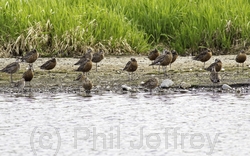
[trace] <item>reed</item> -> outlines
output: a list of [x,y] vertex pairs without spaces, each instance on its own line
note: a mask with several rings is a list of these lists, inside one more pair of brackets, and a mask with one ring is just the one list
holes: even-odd
[[248,0],[239,0],[236,2],[232,0],[223,0],[219,1],[213,0],[178,0],[174,1],[168,0],[101,0],[90,1],[84,0],[53,0],[49,1],[41,0],[2,0],[0,3],[0,30],[1,36],[0,40],[1,56],[20,55],[24,52],[32,48],[36,48],[41,52],[42,56],[52,55],[65,56],[71,56],[80,55],[87,47],[102,48],[110,54],[122,54],[143,53],[155,47],[162,49],[167,47],[172,49],[176,49],[180,54],[187,53],[197,54],[201,47],[208,47],[212,49],[221,51],[225,54],[249,45],[249,35],[250,31],[249,24],[250,6]]

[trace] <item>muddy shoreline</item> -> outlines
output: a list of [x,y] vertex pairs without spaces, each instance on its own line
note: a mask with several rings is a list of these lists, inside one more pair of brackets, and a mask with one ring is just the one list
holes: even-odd
[[[179,88],[181,83],[184,82],[189,83],[193,88],[211,87],[212,83],[209,79],[209,72],[203,70],[203,63],[201,62],[192,60],[192,57],[183,57],[179,56],[176,61],[172,64],[171,69],[167,66],[168,75],[164,76],[163,72],[158,73],[158,67],[148,66],[152,62],[145,56],[105,56],[104,60],[98,63],[98,72],[95,71],[96,65],[93,63],[92,69],[88,75],[88,78],[92,80],[94,86],[94,90],[112,90],[121,88],[121,85],[127,85],[135,88],[139,87],[141,82],[146,80],[153,75],[159,78],[160,82],[165,79],[171,79],[175,84],[170,88]],[[79,67],[73,64],[79,60],[79,58],[57,58],[57,65],[51,72],[51,78],[47,71],[43,71],[38,67],[51,58],[39,58],[33,65],[35,72],[34,78],[31,82],[32,90],[51,89],[60,89],[65,90],[65,88],[70,88],[73,90],[78,90],[82,87],[80,82],[74,81],[80,73],[80,72],[73,71]],[[214,56],[206,63],[206,67],[213,63],[216,58],[220,58],[223,64],[223,69],[220,73],[222,80],[218,87],[223,84],[227,84],[233,87],[247,86],[250,84],[249,75],[249,64],[247,59],[243,70],[235,61],[235,55],[223,55],[221,56]],[[131,57],[137,58],[138,66],[138,70],[134,73],[132,81],[128,81],[128,73],[122,70]],[[9,84],[9,74],[0,72],[0,86],[1,90],[8,90],[14,86]],[[26,63],[21,63],[21,67],[19,71],[13,75],[13,80],[17,81],[21,79],[23,73],[29,65]],[[16,60],[13,58],[0,58],[0,68],[2,69],[8,64]],[[26,91],[29,87],[29,83],[26,83]]]

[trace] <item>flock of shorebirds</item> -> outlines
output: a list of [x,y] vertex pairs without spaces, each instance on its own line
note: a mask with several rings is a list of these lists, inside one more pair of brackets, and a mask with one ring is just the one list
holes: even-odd
[[[25,87],[25,82],[29,82],[33,79],[34,73],[33,64],[39,56],[39,54],[36,49],[33,49],[24,56],[19,58],[14,62],[9,64],[0,71],[10,74],[10,82],[13,83],[12,74],[16,73],[20,68],[20,62],[24,62],[28,63],[28,69],[24,72],[20,81],[14,83],[16,87],[23,91],[24,85]],[[84,89],[88,94],[92,88],[92,81],[88,78],[86,73],[92,69],[92,62],[96,63],[96,72],[97,70],[97,64],[104,59],[104,52],[101,48],[99,51],[93,53],[92,49],[88,48],[85,54],[81,57],[79,61],[74,64],[80,66],[75,70],[84,73],[78,77],[77,80],[80,80]],[[161,55],[157,48],[148,53],[148,59],[153,62],[148,66],[158,65],[160,70],[160,66],[165,67],[164,74],[166,77],[167,67],[174,63],[178,56],[178,53],[174,50],[169,51],[169,50],[164,49]],[[215,59],[215,62],[210,65],[209,67],[205,68],[205,64],[212,56],[212,51],[209,49],[207,49],[202,52],[192,59],[194,60],[200,61],[204,63],[204,69],[210,72],[210,79],[213,84],[219,83],[221,79],[219,73],[222,68],[222,61],[219,59]],[[123,71],[127,71],[129,76],[129,80],[131,80],[131,74],[136,71],[138,66],[136,58],[131,58],[124,67]],[[142,84],[140,84],[151,91],[159,85],[159,81],[157,77],[152,77]],[[57,62],[55,57],[49,60],[40,66],[40,69],[47,70],[49,71],[56,67]],[[247,56],[244,50],[241,50],[237,55],[235,59],[236,63],[242,63],[242,68],[246,60]]]

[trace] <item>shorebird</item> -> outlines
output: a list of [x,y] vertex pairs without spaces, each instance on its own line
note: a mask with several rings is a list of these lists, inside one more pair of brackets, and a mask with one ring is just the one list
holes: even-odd
[[98,63],[102,60],[104,59],[104,52],[101,48],[99,51],[100,52],[95,52],[93,55],[92,62],[96,63],[96,73],[97,71],[97,63]]
[[148,66],[154,65],[165,66],[165,70],[164,74],[166,77],[166,73],[167,69],[166,70],[167,65],[169,65],[171,63],[172,59],[172,53],[166,50],[162,51],[165,53],[161,55],[156,58],[153,63]]
[[22,62],[26,62],[31,64],[35,62],[39,56],[39,54],[36,49],[34,49],[32,50],[26,54],[26,55],[22,57]]
[[29,86],[31,86],[30,83],[31,80],[33,79],[34,73],[33,65],[31,64],[29,64],[29,66],[27,70],[27,72],[26,70],[23,74],[23,75],[22,79],[23,77],[25,81],[28,82],[29,82]]
[[18,94],[20,91],[21,90],[23,94],[23,90],[25,86],[25,80],[23,77],[22,79],[18,81],[13,85],[18,88]]
[[210,66],[206,68],[206,70],[211,72],[213,70],[211,69],[215,67],[216,72],[219,72],[220,71],[222,67],[222,63],[220,59],[215,59],[215,62],[210,65]]
[[74,64],[75,65],[79,65],[86,61],[86,60],[88,57],[91,61],[93,57],[92,50],[93,49],[88,48],[86,53],[81,57],[79,61]]
[[210,74],[210,79],[213,84],[213,87],[215,87],[215,84],[219,83],[221,79],[221,78],[218,72],[216,72],[215,65],[212,69],[212,70]]
[[170,70],[171,68],[171,64],[174,63],[178,56],[178,53],[174,50],[171,51],[172,55],[172,60],[170,64]]
[[50,70],[51,70],[55,67],[57,63],[55,57],[53,57],[53,58],[47,61],[42,65],[41,64],[40,69],[47,70],[48,70],[49,74],[50,77]]
[[92,60],[89,58],[88,58],[83,62],[82,62],[78,68],[79,69],[74,70],[76,71],[80,71],[84,73],[89,72],[92,68]]
[[93,85],[92,84],[91,80],[87,78],[87,77],[83,75],[82,77],[83,83],[83,88],[84,88],[86,93],[89,94],[91,90]]
[[158,78],[154,77],[149,79],[144,83],[142,84],[141,85],[148,89],[150,89],[150,94],[152,94],[152,89],[156,88],[159,84],[159,82]]
[[138,66],[137,62],[135,58],[131,58],[131,60],[127,62],[126,66],[124,67],[123,71],[127,71],[129,76],[129,80],[131,80],[130,73],[129,75],[130,71],[132,73],[137,70]]
[[245,62],[247,57],[245,52],[246,51],[242,50],[237,54],[235,61],[236,60],[237,63],[242,63],[242,71],[244,67],[244,62]]
[[205,68],[205,62],[209,60],[210,59],[212,55],[212,51],[210,49],[206,49],[206,50],[202,52],[198,55],[193,58],[193,60],[204,62],[204,67],[202,68]]
[[19,63],[20,61],[18,57],[17,60],[14,62],[9,64],[4,68],[1,70],[0,71],[3,72],[10,74],[10,83],[13,83],[12,74],[16,73],[20,68],[20,64]]
[[[151,60],[153,64],[153,61],[161,54],[159,52],[155,47],[155,49],[149,52],[148,56],[149,60]],[[153,65],[152,67],[154,68]]]

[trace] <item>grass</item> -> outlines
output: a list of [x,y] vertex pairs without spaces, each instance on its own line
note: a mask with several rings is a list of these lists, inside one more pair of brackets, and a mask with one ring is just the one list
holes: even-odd
[[237,3],[232,0],[223,0],[219,1],[213,0],[178,0],[174,1],[168,0],[119,0],[98,0],[94,1],[82,0],[53,0],[49,1],[41,0],[2,0],[0,3],[0,24],[1,28],[0,45],[1,51],[0,56],[5,57],[13,55],[21,55],[33,48],[37,48],[43,56],[50,56],[55,55],[63,57],[81,55],[89,47],[96,49],[101,48],[105,49],[106,53],[116,55],[124,54],[145,53],[151,49],[156,47],[161,50],[164,48],[175,49],[181,54],[196,54],[202,49],[206,47],[213,49],[215,53],[224,54],[235,52],[243,48],[247,49],[249,45],[250,24],[250,9],[249,0],[238,0]]

